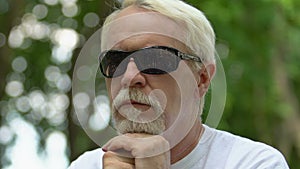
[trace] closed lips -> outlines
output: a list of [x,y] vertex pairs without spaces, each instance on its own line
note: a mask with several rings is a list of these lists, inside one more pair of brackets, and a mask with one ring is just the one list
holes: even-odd
[[118,106],[116,107],[119,108],[123,106],[130,105],[139,105],[150,106],[152,105],[149,105],[149,104],[136,101],[132,100],[128,100],[123,102]]

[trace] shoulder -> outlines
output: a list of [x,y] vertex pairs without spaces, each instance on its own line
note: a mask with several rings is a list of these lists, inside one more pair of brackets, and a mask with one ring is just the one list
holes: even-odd
[[235,135],[228,132],[209,128],[215,133],[214,143],[216,148],[221,149],[227,147],[228,153],[227,160],[226,164],[227,168],[273,168],[277,168],[284,169],[289,168],[284,157],[281,152],[274,148],[264,143],[251,140],[247,138]]
[[230,155],[229,161],[228,165],[240,165],[237,163],[232,162],[235,161],[243,162],[243,165],[253,168],[270,168],[274,169],[278,168],[282,169],[289,168],[284,157],[281,152],[280,152],[276,149],[266,144],[259,142],[253,141],[249,139],[237,136],[237,137]]
[[104,153],[100,148],[94,150],[86,152],[80,156],[74,161],[71,164],[68,169],[79,169],[83,168],[88,169],[101,169],[102,167],[102,157]]

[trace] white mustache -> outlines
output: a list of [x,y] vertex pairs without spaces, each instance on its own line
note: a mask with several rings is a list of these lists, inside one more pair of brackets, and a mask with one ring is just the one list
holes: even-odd
[[149,96],[148,96],[139,90],[134,88],[131,89],[127,88],[120,90],[120,91],[113,101],[113,106],[117,109],[123,105],[124,103],[132,101],[147,105],[151,105],[150,106],[155,108],[159,106],[160,107],[161,107],[159,103],[156,98]]
[[[133,88],[127,88],[121,90],[115,98],[112,103],[113,123],[119,133],[128,133],[132,132],[139,133],[160,134],[166,129],[165,122],[165,115],[163,112],[163,108],[160,103],[156,96],[152,96],[151,94],[148,96],[141,91],[137,89]],[[118,108],[124,104],[131,103],[131,101],[140,103],[150,105],[152,110],[152,117],[145,118],[145,116],[139,114],[147,113],[149,109],[144,112],[141,111],[132,106],[132,107],[122,111],[126,114],[120,114]],[[122,116],[126,119],[120,117]]]

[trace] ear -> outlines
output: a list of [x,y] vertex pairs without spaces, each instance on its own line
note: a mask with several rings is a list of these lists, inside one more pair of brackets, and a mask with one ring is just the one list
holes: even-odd
[[216,67],[216,65],[214,64],[207,64],[209,65],[205,65],[198,71],[196,76],[198,76],[197,81],[198,89],[200,98],[204,96],[205,95],[209,88],[210,83],[215,73]]

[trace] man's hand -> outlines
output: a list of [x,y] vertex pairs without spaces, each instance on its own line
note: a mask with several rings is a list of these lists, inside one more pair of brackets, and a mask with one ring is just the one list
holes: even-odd
[[141,134],[134,133],[132,134],[127,134],[116,137],[110,140],[107,144],[103,146],[103,150],[108,151],[104,154],[103,161],[103,169],[112,169],[123,168],[134,169],[132,168],[139,169],[170,169],[170,158],[169,143],[162,137],[158,135],[154,136],[153,135]]
[[103,168],[106,169],[135,169],[134,163],[134,159],[132,158],[127,158],[123,156],[121,156],[111,151],[109,151],[105,153],[103,157]]

